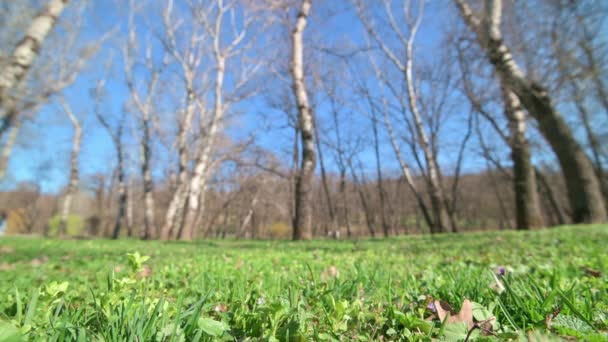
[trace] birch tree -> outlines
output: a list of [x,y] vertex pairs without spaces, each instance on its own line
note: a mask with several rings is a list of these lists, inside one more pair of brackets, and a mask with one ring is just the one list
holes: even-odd
[[[188,166],[191,154],[189,152],[189,139],[193,129],[193,123],[197,110],[204,107],[203,103],[196,103],[200,101],[198,90],[203,92],[207,91],[207,73],[200,70],[204,52],[204,42],[208,39],[207,32],[198,25],[193,25],[188,39],[185,47],[178,45],[178,34],[184,34],[178,31],[179,24],[174,17],[174,1],[170,0],[162,12],[164,35],[161,41],[166,51],[178,63],[185,94],[185,102],[183,110],[179,110],[178,123],[178,129],[175,143],[177,152],[178,166],[178,173],[174,192],[165,215],[165,221],[161,229],[161,239],[166,240],[177,234],[183,223],[183,212],[186,207],[189,190],[188,180],[190,175]],[[200,85],[197,89],[195,82]],[[203,89],[199,90],[202,84]]]
[[0,138],[12,124],[16,116],[16,112],[11,110],[15,105],[12,92],[17,86],[22,79],[26,76],[34,61],[38,56],[44,40],[54,27],[59,17],[64,10],[68,3],[68,0],[50,0],[45,8],[32,21],[23,38],[16,46],[12,53],[9,61],[0,73],[0,118],[2,121],[0,125]]
[[131,98],[138,112],[137,119],[141,131],[140,144],[140,167],[143,184],[144,226],[140,237],[145,240],[154,238],[157,234],[155,220],[154,184],[151,171],[152,151],[153,107],[159,80],[168,60],[164,58],[159,67],[155,66],[153,60],[152,49],[149,45],[146,49],[144,65],[150,77],[146,81],[145,91],[141,92],[138,88],[133,73],[136,65],[135,60],[138,45],[136,27],[134,23],[136,9],[134,1],[130,1],[130,12],[128,22],[129,31],[128,34],[128,41],[123,50],[124,64],[124,69],[127,86],[130,92]]
[[306,27],[312,4],[312,0],[302,0],[300,4],[299,10],[294,28],[291,35],[292,41],[292,51],[291,70],[293,82],[293,93],[298,107],[301,147],[302,154],[300,170],[297,178],[295,200],[296,204],[295,221],[293,236],[293,240],[310,240],[312,237],[312,203],[314,174],[316,163],[314,136],[314,122],[306,88],[306,83],[304,72],[304,47],[303,36],[305,27]]
[[[401,49],[405,50],[404,60],[399,58],[394,50],[380,35],[370,19],[362,2],[358,0],[356,2],[357,12],[368,34],[384,56],[402,75],[406,88],[406,94],[400,94],[397,87],[391,84],[388,76],[382,75],[383,71],[375,66],[376,75],[381,82],[391,91],[396,99],[405,105],[402,111],[404,123],[409,124],[416,143],[422,151],[424,157],[426,170],[425,174],[433,215],[432,232],[453,232],[455,228],[449,212],[436,155],[424,125],[419,102],[420,93],[415,89],[413,67],[413,49],[415,38],[421,23],[425,3],[421,1],[417,3],[407,0],[402,3],[406,30],[402,30],[393,12],[392,0],[383,0],[382,2],[388,21],[388,25],[391,30],[398,38]],[[407,117],[407,110],[411,118]]]
[[486,0],[483,14],[475,14],[466,0],[455,0],[457,6],[461,16],[468,27],[475,35],[479,44],[484,51],[489,61],[493,66],[503,87],[513,92],[520,100],[523,106],[538,123],[539,130],[551,147],[559,161],[566,183],[573,221],[577,223],[588,222],[604,222],[607,216],[600,189],[600,185],[591,162],[575,138],[571,130],[557,109],[546,87],[541,84],[525,73],[514,59],[511,50],[505,42],[501,31],[502,5],[502,0]]
[[[515,198],[515,213],[517,229],[529,229],[543,226],[543,220],[537,188],[535,169],[532,163],[530,145],[527,136],[527,116],[517,96],[509,90],[503,87],[500,90],[504,113],[508,126],[508,134],[504,133],[502,128],[494,116],[488,112],[477,94],[481,93],[479,89],[475,89],[472,80],[472,71],[470,67],[473,56],[465,56],[465,49],[458,45],[458,59],[462,74],[462,83],[465,95],[468,99],[473,110],[486,119],[492,126],[494,130],[509,147],[511,151],[511,159],[513,163],[513,175],[512,179]],[[487,89],[487,83],[481,86]]]
[[94,111],[97,118],[110,137],[115,149],[117,162],[116,167],[116,175],[118,182],[118,208],[111,235],[113,239],[119,238],[122,223],[126,213],[128,197],[127,190],[127,182],[125,170],[125,153],[123,143],[122,141],[124,129],[124,114],[120,118],[116,128],[112,127],[106,117],[101,111],[101,100],[103,91],[105,88],[105,80],[99,80],[95,92],[95,109]]
[[[178,28],[183,25],[175,18],[173,1],[169,1],[163,12],[165,36],[162,40],[163,45],[179,64],[185,84],[186,92],[186,103],[184,113],[179,122],[177,142],[179,165],[178,183],[166,215],[166,220],[161,233],[163,240],[173,237],[185,240],[193,239],[203,208],[205,193],[210,176],[221,161],[216,155],[220,136],[227,125],[226,116],[234,105],[254,94],[255,90],[248,87],[251,80],[258,68],[257,63],[244,63],[247,51],[250,47],[254,38],[250,36],[249,30],[254,21],[252,15],[236,1],[215,0],[211,2],[188,3],[189,13],[179,20],[187,20],[192,24],[190,32]],[[190,136],[195,118],[200,124],[193,137]],[[212,104],[207,107],[208,91],[212,93]],[[194,146],[188,151],[191,138]],[[192,169],[188,168],[189,161],[192,161]],[[230,76],[230,83],[225,81]]]
[[66,232],[67,225],[72,203],[72,199],[78,187],[79,177],[78,160],[80,151],[82,132],[82,130],[80,122],[67,103],[63,102],[62,106],[65,113],[68,117],[73,127],[74,131],[70,162],[70,168],[68,186],[64,199],[62,208],[59,228],[58,235],[63,236]]

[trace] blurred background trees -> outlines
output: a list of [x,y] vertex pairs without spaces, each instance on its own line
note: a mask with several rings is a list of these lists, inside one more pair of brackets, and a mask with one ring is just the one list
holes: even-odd
[[7,213],[7,233],[111,237],[132,236],[146,239],[245,238],[290,238],[379,236],[495,229],[530,229],[559,224],[605,222],[608,193],[608,95],[607,5],[601,1],[565,1],[457,0],[439,3],[414,0],[343,1],[273,0],[175,0],[164,2],[102,2],[82,0],[31,0],[3,2],[0,6],[0,112],[2,120],[0,134],[0,209]]

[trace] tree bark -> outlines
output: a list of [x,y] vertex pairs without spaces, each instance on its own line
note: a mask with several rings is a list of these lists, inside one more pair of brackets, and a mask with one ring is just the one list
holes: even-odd
[[25,77],[34,61],[39,54],[43,42],[55,25],[59,16],[60,16],[67,4],[69,0],[50,0],[45,9],[33,19],[23,39],[17,45],[11,55],[9,64],[0,72],[0,110],[2,110],[0,128],[0,138],[4,133],[12,124],[17,114],[7,115],[6,110],[13,107],[10,100],[11,94],[11,90]]
[[21,121],[17,121],[10,129],[10,133],[6,143],[2,149],[2,154],[0,157],[0,180],[4,179],[6,172],[8,168],[10,157],[12,153],[15,143],[16,143],[21,124]]
[[371,208],[368,202],[367,196],[364,189],[366,182],[364,178],[363,173],[361,179],[357,176],[356,171],[354,167],[351,162],[350,166],[351,172],[353,178],[354,184],[358,193],[364,213],[367,228],[370,235],[373,239],[375,236],[375,227],[373,215]]
[[150,161],[151,163],[150,132],[150,117],[145,113],[142,121],[143,127],[143,137],[141,143],[141,169],[143,180],[143,184],[144,192],[143,196],[144,202],[144,228],[142,236],[142,239],[147,240],[154,238],[156,234],[155,215],[154,192],[154,187],[151,170]]
[[295,225],[293,235],[293,240],[308,240],[312,239],[312,209],[314,173],[316,161],[314,137],[314,124],[308,98],[305,82],[303,60],[303,32],[306,26],[311,6],[311,0],[302,0],[294,31],[292,33],[292,63],[291,67],[293,82],[293,90],[298,109],[302,148],[302,156],[301,165],[296,185],[295,204],[296,204]]
[[552,213],[556,218],[556,224],[562,225],[566,223],[566,216],[567,216],[557,200],[553,190],[551,186],[543,174],[539,169],[536,168],[534,169],[536,178],[538,181],[539,188],[544,189],[545,194],[550,205]]
[[[117,165],[118,189],[118,211],[115,220],[114,227],[112,233],[112,239],[118,239],[120,232],[121,228],[121,224],[126,213],[127,202],[126,179],[124,169],[124,157],[122,145],[119,137],[116,141]],[[122,126],[121,126],[117,135],[118,137],[122,136]]]
[[380,157],[379,142],[377,122],[376,118],[375,111],[373,111],[372,122],[372,128],[374,140],[374,151],[376,166],[376,173],[377,181],[376,183],[379,197],[380,213],[381,223],[383,231],[384,237],[389,237],[391,228],[386,216],[387,211],[386,208],[386,193],[383,186],[383,178],[381,162]]
[[502,87],[503,98],[505,106],[505,113],[509,122],[510,136],[511,156],[513,163],[513,169],[514,177],[513,181],[514,189],[516,213],[516,228],[522,230],[541,227],[544,225],[543,219],[540,208],[534,169],[531,161],[529,145],[526,136],[526,121],[525,114],[520,104],[518,97],[512,92]]
[[315,141],[317,148],[319,159],[319,163],[321,172],[321,176],[323,191],[325,195],[327,203],[327,208],[329,216],[329,222],[323,222],[325,236],[327,236],[330,231],[334,232],[335,228],[336,218],[334,206],[328,183],[324,161],[322,152],[322,148],[317,125],[315,121],[314,126],[314,133]]
[[600,185],[591,162],[575,138],[570,128],[555,107],[545,88],[525,75],[513,58],[510,50],[504,43],[500,29],[502,10],[502,0],[486,0],[486,15],[482,20],[474,15],[465,0],[455,0],[465,22],[476,35],[480,45],[485,52],[490,62],[494,67],[503,85],[516,94],[532,117],[538,122],[540,132],[547,141],[558,158],[566,183],[573,221],[577,223],[596,223],[603,222],[607,219],[606,209],[603,203]]
[[64,104],[64,109],[70,120],[74,128],[74,134],[70,162],[70,173],[67,191],[64,199],[59,228],[58,233],[59,237],[65,235],[73,196],[77,189],[79,180],[78,163],[78,158],[80,150],[82,131],[80,123],[76,117],[67,106],[67,104]]

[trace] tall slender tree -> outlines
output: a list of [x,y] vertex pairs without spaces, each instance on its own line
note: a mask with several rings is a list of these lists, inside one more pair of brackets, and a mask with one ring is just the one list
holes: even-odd
[[295,223],[293,235],[293,240],[310,240],[312,237],[312,210],[314,174],[316,163],[314,136],[314,122],[307,92],[304,70],[304,47],[303,36],[304,30],[307,24],[312,4],[312,0],[302,0],[300,6],[294,29],[291,36],[292,40],[292,53],[291,70],[293,82],[293,91],[298,109],[302,157],[300,169],[297,178],[295,198],[296,206],[295,211]]
[[539,130],[547,141],[556,155],[566,182],[573,221],[577,223],[588,222],[604,222],[607,217],[606,209],[604,205],[599,182],[591,162],[588,157],[575,138],[570,128],[556,107],[546,88],[524,72],[515,60],[503,37],[501,29],[502,9],[502,0],[486,0],[483,16],[475,15],[466,0],[455,0],[456,4],[465,23],[476,36],[477,40],[499,77],[502,86],[517,95],[523,106],[538,123]]

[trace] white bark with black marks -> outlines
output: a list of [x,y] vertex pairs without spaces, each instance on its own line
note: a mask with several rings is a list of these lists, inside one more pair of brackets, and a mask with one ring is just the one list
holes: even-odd
[[300,137],[302,145],[302,154],[300,170],[297,178],[295,200],[296,204],[295,213],[295,223],[293,235],[293,240],[310,240],[312,237],[312,202],[314,173],[316,162],[314,136],[314,123],[307,93],[304,74],[304,54],[303,33],[307,23],[312,4],[312,0],[302,0],[294,29],[292,33],[292,53],[291,70],[293,82],[293,90],[299,114]]
[[66,103],[63,103],[63,108],[71,123],[74,129],[74,133],[71,152],[70,167],[68,186],[64,199],[59,226],[58,235],[61,236],[65,235],[68,223],[68,221],[71,209],[72,199],[78,187],[79,177],[78,159],[81,145],[82,129],[79,121]]

